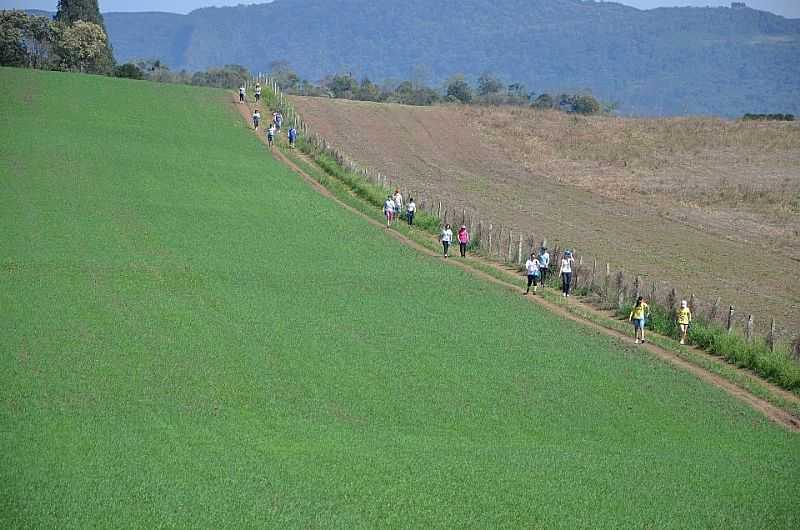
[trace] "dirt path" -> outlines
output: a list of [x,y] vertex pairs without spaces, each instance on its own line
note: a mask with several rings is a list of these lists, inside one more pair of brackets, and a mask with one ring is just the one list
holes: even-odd
[[[781,409],[767,401],[754,395],[719,376],[687,361],[676,354],[650,343],[639,346],[659,358],[668,362],[725,391],[775,422],[795,432],[800,432],[800,419]],[[420,253],[431,257],[440,258],[439,254],[394,230],[387,230],[383,223],[368,216],[337,198],[327,189],[286,156],[277,147],[270,150],[274,158],[287,166],[318,192],[346,210],[358,216],[396,240]],[[538,304],[563,318],[576,322],[597,332],[624,342],[630,342],[629,335],[602,326],[596,323],[578,316],[558,305],[536,296],[525,297],[529,302]],[[507,269],[493,262],[475,257],[471,257],[464,261],[455,259],[448,261],[449,265],[460,268],[483,280],[519,293],[522,289],[510,281],[503,280],[470,266],[469,261],[479,261],[484,265],[506,273],[510,273]],[[251,107],[234,102],[245,122],[250,123],[251,115]],[[782,389],[771,387],[772,390],[790,400],[800,403],[800,398]],[[257,134],[261,141],[267,146],[266,138],[261,134]],[[584,304],[584,308],[599,313],[596,309]],[[303,156],[310,163],[314,163]]]

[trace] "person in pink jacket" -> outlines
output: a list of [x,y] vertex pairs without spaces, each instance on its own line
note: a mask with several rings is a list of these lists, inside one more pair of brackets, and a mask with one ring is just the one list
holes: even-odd
[[460,253],[461,257],[466,257],[466,250],[470,240],[469,234],[465,225],[461,225],[457,235],[458,240],[460,249]]

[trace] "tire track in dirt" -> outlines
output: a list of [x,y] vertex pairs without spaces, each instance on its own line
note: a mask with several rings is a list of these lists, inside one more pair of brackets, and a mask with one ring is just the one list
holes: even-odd
[[[788,412],[730,382],[722,377],[694,364],[667,350],[649,342],[639,346],[657,357],[695,376],[701,380],[721,389],[765,416],[772,421],[794,432],[800,432],[800,420]],[[326,188],[297,165],[277,148],[273,148],[269,150],[273,157],[288,167],[319,193],[351,213],[360,217],[386,234],[404,245],[422,254],[439,259],[439,254],[394,230],[387,230],[382,222],[374,219],[337,198]],[[580,324],[596,332],[616,339],[623,344],[631,339],[628,335],[608,328],[572,313],[560,306],[536,296],[525,298],[531,303],[536,303],[558,316]],[[455,259],[448,261],[449,265],[457,267],[485,281],[519,293],[520,287],[509,281],[502,280],[469,265],[470,259],[508,274],[508,270],[492,262],[478,258],[470,257],[466,262]],[[237,101],[233,101],[246,123],[250,124],[251,110],[249,105],[240,105]],[[790,393],[770,386],[772,390],[788,399],[800,401],[797,397]],[[266,138],[254,131],[264,145],[267,145]],[[584,304],[584,308],[598,312]]]

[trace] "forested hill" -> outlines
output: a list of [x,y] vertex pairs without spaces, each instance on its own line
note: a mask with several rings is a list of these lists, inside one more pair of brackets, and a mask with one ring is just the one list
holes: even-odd
[[789,112],[800,115],[800,21],[746,8],[665,8],[643,11],[614,3],[571,0],[278,0],[269,4],[197,10],[185,16],[153,13],[109,13],[104,16],[118,60],[160,58],[174,69],[193,70],[236,63],[264,72],[272,61],[285,60],[304,78],[316,80],[327,74],[350,71],[378,82],[386,78],[410,78],[413,70],[430,72],[429,83],[436,83],[459,71],[471,79],[488,70],[508,82],[523,82],[533,92],[588,89],[604,100],[619,102],[621,112],[639,114],[703,114],[738,115],[747,112]]

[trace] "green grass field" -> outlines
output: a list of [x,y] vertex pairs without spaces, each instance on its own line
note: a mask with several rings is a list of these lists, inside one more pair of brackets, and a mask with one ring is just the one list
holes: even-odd
[[776,426],[722,392],[632,349],[558,318],[512,294],[403,247],[385,234],[319,195],[269,156],[220,91],[75,75],[0,69],[0,191],[0,528],[387,528],[797,528],[800,524],[800,438]]

